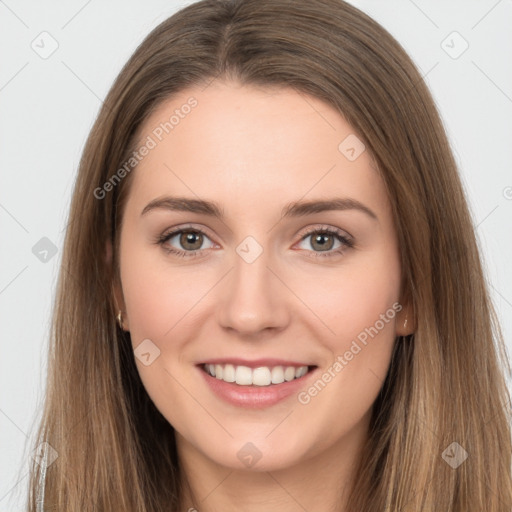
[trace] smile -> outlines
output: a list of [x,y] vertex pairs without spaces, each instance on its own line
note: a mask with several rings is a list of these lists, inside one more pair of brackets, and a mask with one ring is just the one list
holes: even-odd
[[273,366],[262,366],[258,364],[253,368],[248,366],[232,364],[221,364],[215,361],[215,364],[203,363],[196,365],[199,374],[203,376],[204,382],[214,395],[225,402],[238,407],[257,409],[263,409],[277,404],[296,395],[314,379],[319,370],[318,366],[308,366],[304,365],[296,366],[277,365]]
[[241,365],[225,364],[202,364],[203,370],[211,376],[228,383],[234,383],[241,386],[267,386],[276,385],[291,381],[302,377],[307,374],[309,370],[313,368],[308,366],[282,366],[280,365],[271,367],[265,366],[254,368]]

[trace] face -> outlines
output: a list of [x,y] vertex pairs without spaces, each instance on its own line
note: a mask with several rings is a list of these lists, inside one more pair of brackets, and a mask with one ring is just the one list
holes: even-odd
[[[152,401],[177,432],[178,441],[213,463],[232,468],[253,467],[260,471],[289,467],[344,445],[367,431],[371,408],[386,376],[396,335],[403,334],[404,309],[400,304],[400,268],[396,234],[384,184],[357,135],[337,111],[318,99],[287,89],[261,89],[228,82],[215,82],[203,90],[192,87],[165,103],[147,119],[139,133],[148,150],[134,171],[123,217],[120,246],[121,287],[117,290],[126,328],[130,333],[140,377]],[[211,364],[216,376],[208,376],[203,363]]]

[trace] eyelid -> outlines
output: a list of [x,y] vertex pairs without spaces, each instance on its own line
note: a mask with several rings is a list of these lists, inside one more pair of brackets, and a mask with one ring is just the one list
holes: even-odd
[[196,231],[203,234],[212,240],[217,237],[213,236],[210,230],[202,225],[200,226],[190,223],[188,224],[172,226],[164,230],[158,238],[164,238],[170,235],[174,236],[179,233],[183,231]]
[[[355,238],[346,230],[326,224],[317,224],[312,226],[308,226],[299,230],[295,236],[300,238],[299,242],[305,236],[318,231],[326,231],[334,233],[344,233],[350,240]],[[204,226],[199,226],[192,223],[186,223],[188,224],[172,226],[164,230],[164,231],[160,237],[164,237],[171,233],[175,234],[180,231],[191,230],[196,230],[206,235],[210,238],[215,238],[215,236],[211,234],[210,230]]]
[[328,232],[334,234],[341,235],[350,240],[353,241],[354,237],[347,231],[343,229],[330,225],[324,224],[316,224],[318,225],[309,226],[299,231],[296,236],[300,238],[300,242],[306,236],[316,232]]
[[175,248],[171,246],[166,247],[166,244],[173,238],[184,232],[189,231],[199,233],[208,239],[214,246],[218,245],[214,240],[215,237],[210,236],[208,228],[200,227],[190,224],[186,225],[179,225],[168,228],[160,235],[156,237],[155,243],[161,246],[167,253],[176,255],[177,256],[195,256],[199,253],[203,253],[208,249],[198,249],[190,251],[186,251],[182,249]]
[[[353,236],[346,231],[340,228],[328,225],[314,225],[302,229],[298,233],[299,240],[295,243],[293,247],[302,242],[308,237],[316,233],[327,233],[337,238],[340,243],[345,246],[334,250],[320,251],[306,250],[306,252],[312,253],[313,257],[333,257],[338,256],[345,250],[354,247],[355,243]],[[212,239],[216,238],[209,235],[209,229],[203,226],[199,227],[191,223],[183,225],[179,225],[168,228],[161,235],[157,237],[156,243],[162,246],[172,238],[185,231],[194,231],[200,233],[208,238],[214,245],[219,245]],[[198,249],[189,251],[173,248],[164,248],[168,253],[180,256],[202,257],[195,255],[202,253],[208,249]]]
[[299,236],[299,240],[295,245],[303,243],[308,237],[318,233],[327,234],[335,238],[340,243],[340,247],[324,251],[317,251],[306,249],[305,250],[309,258],[319,261],[330,261],[344,256],[346,251],[356,247],[355,241],[352,235],[340,228],[324,225],[320,226],[308,227],[305,232],[303,230]]

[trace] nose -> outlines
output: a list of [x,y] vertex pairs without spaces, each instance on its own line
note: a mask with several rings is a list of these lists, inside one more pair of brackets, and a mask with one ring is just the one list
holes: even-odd
[[223,328],[235,331],[244,336],[254,335],[266,330],[279,331],[286,327],[290,318],[290,299],[292,294],[283,283],[283,278],[273,267],[267,255],[267,250],[263,252],[255,261],[249,262],[242,257],[235,253],[233,261],[233,267],[223,281],[219,292],[220,296],[217,308],[217,320]]

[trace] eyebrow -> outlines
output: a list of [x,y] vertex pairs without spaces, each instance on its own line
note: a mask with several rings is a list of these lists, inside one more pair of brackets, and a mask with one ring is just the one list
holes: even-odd
[[[373,219],[378,220],[377,215],[369,208],[357,200],[349,198],[333,198],[325,200],[298,201],[289,203],[283,207],[281,214],[282,218],[299,217],[327,211],[334,211],[357,210],[367,215]],[[224,210],[219,204],[211,201],[181,197],[169,197],[158,198],[153,200],[145,206],[141,213],[142,216],[153,210],[162,209],[172,211],[178,211],[201,214],[218,218],[222,221],[225,217]]]

